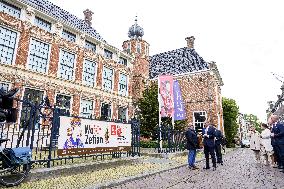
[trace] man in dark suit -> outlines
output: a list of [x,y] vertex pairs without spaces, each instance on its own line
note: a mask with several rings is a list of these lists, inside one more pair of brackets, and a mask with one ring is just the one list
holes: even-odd
[[195,169],[199,169],[195,166],[196,150],[198,147],[198,139],[196,131],[194,130],[194,126],[191,124],[190,123],[187,132],[186,130],[185,136],[187,141],[186,142],[186,148],[189,150],[188,155],[188,162],[189,168],[194,170]]
[[275,153],[278,165],[278,168],[281,169],[281,172],[284,172],[284,126],[283,124],[279,122],[279,116],[275,115],[272,115],[270,118],[271,123],[272,127],[271,132],[271,143],[273,147],[274,153]]
[[221,131],[217,129],[216,125],[213,125],[215,129],[215,150],[217,159],[217,163],[221,163],[219,164],[223,165],[222,154],[222,148],[223,138],[224,140],[223,135]]
[[205,165],[204,169],[210,169],[209,162],[209,153],[210,155],[212,160],[213,166],[213,170],[216,170],[216,165],[215,148],[215,129],[208,121],[205,125],[205,126],[202,131],[203,138],[204,150],[205,157],[206,161],[206,167]]

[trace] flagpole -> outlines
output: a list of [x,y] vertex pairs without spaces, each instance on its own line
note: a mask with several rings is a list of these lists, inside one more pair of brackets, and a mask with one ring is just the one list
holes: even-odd
[[160,145],[160,150],[162,150],[162,140],[161,125],[161,104],[160,99],[161,101],[160,94],[160,77],[158,77],[158,95],[159,109],[159,137],[160,139],[159,144],[160,142],[159,147]]
[[[175,119],[174,120],[175,113],[175,102],[174,95],[175,97],[174,93],[175,91],[174,90],[175,80],[173,80],[172,88],[173,92],[172,98],[173,106],[172,121],[172,128],[174,131],[175,121],[174,123]],[[173,133],[173,142],[175,142],[174,135]]]

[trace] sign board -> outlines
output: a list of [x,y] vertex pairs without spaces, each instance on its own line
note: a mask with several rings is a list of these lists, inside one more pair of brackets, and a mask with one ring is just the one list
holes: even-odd
[[131,147],[131,124],[127,124],[110,122],[94,120],[72,117],[60,116],[60,123],[58,143],[58,156],[82,155],[89,154],[117,151],[128,151]]

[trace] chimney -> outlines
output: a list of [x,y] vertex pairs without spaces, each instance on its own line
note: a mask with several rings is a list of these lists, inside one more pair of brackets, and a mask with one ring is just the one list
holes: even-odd
[[83,11],[85,18],[84,19],[87,24],[91,27],[92,23],[91,20],[92,22],[92,15],[94,14],[91,10],[87,9]]
[[195,40],[194,36],[190,36],[192,37],[186,37],[185,39],[187,42],[187,47],[190,48],[194,48],[194,40]]

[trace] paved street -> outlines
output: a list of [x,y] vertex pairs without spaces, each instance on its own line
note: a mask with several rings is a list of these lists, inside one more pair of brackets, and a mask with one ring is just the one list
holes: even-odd
[[[248,149],[239,149],[226,155],[223,166],[218,166],[216,171],[211,170],[190,170],[186,167],[168,171],[152,176],[137,180],[118,186],[112,188],[148,188],[174,188],[178,189],[187,188],[212,188],[216,189],[225,188],[227,189],[232,188],[256,188],[258,189],[263,188],[267,189],[280,188],[284,188],[284,173],[279,172],[277,169],[260,164],[257,164],[253,158],[252,152]],[[199,162],[198,167],[202,168],[205,163]]]

